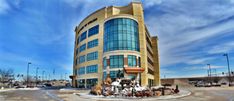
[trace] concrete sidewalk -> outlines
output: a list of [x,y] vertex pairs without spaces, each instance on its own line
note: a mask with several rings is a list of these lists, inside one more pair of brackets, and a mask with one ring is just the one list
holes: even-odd
[[89,95],[91,94],[85,93],[76,93],[77,96],[84,99],[97,100],[126,100],[124,101],[129,100],[146,100],[144,101],[149,100],[158,100],[173,99],[183,97],[188,96],[192,93],[191,92],[187,90],[180,90],[180,92],[178,94],[168,95],[156,97],[142,97],[144,98],[138,97],[124,97],[120,96],[116,97],[114,96],[110,96],[106,97],[101,95],[102,96]]

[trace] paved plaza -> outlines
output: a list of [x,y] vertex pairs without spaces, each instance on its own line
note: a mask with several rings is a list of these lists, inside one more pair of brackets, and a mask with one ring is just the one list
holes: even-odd
[[88,101],[92,100],[101,101],[119,101],[124,100],[128,101],[130,100],[149,101],[156,101],[154,100],[161,101],[234,101],[234,87],[218,87],[202,88],[204,87],[199,88],[189,87],[191,88],[186,87],[188,88],[183,88],[183,89],[191,91],[192,93],[188,96],[176,98],[171,98],[169,97],[165,99],[159,99],[159,97],[143,98],[123,98],[120,99],[116,98],[97,98],[93,99],[92,97],[83,97],[76,94],[84,94],[89,92],[86,90],[71,90],[73,89],[68,90],[50,89],[40,89],[30,90],[28,89],[24,90],[20,89],[14,90],[4,91],[0,91],[0,101]]

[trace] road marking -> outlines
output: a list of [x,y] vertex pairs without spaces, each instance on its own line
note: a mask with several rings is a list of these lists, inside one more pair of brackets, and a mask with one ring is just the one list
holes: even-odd
[[61,99],[54,94],[50,93],[47,91],[46,90],[46,94],[53,99],[57,101],[65,101]]

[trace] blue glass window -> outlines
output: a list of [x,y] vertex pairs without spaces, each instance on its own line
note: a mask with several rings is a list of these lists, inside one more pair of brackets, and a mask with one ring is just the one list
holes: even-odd
[[86,48],[86,43],[82,45],[81,45],[79,49],[79,52],[81,52],[85,50]]
[[79,36],[76,41],[76,45],[78,45],[79,41]]
[[87,31],[86,31],[82,33],[79,39],[79,43],[80,42],[86,39],[87,35]]
[[93,87],[97,84],[98,80],[97,78],[93,78],[91,79],[87,79],[86,82],[86,87],[89,88]]
[[140,68],[141,66],[141,58],[139,57],[138,60],[138,64]]
[[97,25],[89,29],[88,33],[88,37],[92,36],[96,34],[98,34],[99,30],[99,25]]
[[103,58],[103,69],[106,69],[107,65],[107,61],[106,58]]
[[78,70],[78,75],[82,75],[85,74],[85,67],[80,67]]
[[88,48],[92,48],[98,46],[98,39],[94,39],[94,40],[88,42]]
[[[112,79],[117,77],[117,73],[120,71],[116,70],[118,71],[110,71],[110,76]],[[123,73],[122,69],[120,72],[121,73]]]
[[78,63],[78,59],[76,57],[75,59],[75,65],[79,64]]
[[85,88],[85,79],[78,79],[78,88]]
[[89,53],[87,55],[87,61],[96,60],[98,57],[98,52],[96,50],[95,52]]
[[85,62],[85,55],[81,56],[79,58],[79,64]]
[[89,73],[97,73],[98,69],[98,65],[91,65],[86,67],[86,71],[87,75]]
[[110,56],[110,68],[123,68],[124,64],[124,56],[122,55],[112,55],[114,56]]
[[136,64],[137,61],[136,58],[137,60],[136,56],[132,55],[128,55],[128,66],[131,67],[136,67],[137,66],[137,62]]
[[138,24],[136,21],[128,18],[115,18],[117,19],[112,19],[106,22],[105,21],[104,28],[104,46],[103,48],[104,52],[118,50],[127,50],[140,51],[139,46],[139,39]]
[[117,72],[119,71],[110,71],[110,77],[112,78],[116,78],[117,76]]
[[105,80],[107,76],[107,73],[105,72],[103,72],[103,80]]
[[77,47],[76,49],[76,55],[78,55],[78,51],[79,51]]

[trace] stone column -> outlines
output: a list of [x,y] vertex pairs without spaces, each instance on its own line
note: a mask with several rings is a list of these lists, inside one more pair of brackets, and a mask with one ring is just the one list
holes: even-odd
[[107,77],[110,76],[110,60],[108,55],[106,58],[107,64],[106,71]]
[[[128,61],[127,54],[124,54],[124,68],[127,67],[128,67]],[[124,73],[124,78],[127,78],[128,76],[128,75],[125,71]],[[123,68],[123,70],[124,70],[124,69]]]

